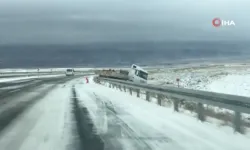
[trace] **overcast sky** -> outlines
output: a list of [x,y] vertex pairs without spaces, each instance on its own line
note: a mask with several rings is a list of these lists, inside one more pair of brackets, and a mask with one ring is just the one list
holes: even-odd
[[[16,44],[20,43],[31,44],[58,44],[63,43],[65,44],[106,41],[110,42],[117,41],[151,41],[196,40],[250,40],[249,28],[250,24],[250,0],[0,0],[0,44]],[[233,20],[237,26],[214,28],[212,25],[212,18],[219,17],[224,20]]]

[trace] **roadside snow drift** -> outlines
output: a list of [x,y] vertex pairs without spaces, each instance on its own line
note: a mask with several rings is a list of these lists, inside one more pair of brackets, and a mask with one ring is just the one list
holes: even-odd
[[24,77],[20,77],[6,78],[2,78],[0,79],[0,83],[7,82],[9,82],[21,80],[35,79],[40,78],[50,78],[64,76],[66,75],[40,75],[42,76],[38,76]]

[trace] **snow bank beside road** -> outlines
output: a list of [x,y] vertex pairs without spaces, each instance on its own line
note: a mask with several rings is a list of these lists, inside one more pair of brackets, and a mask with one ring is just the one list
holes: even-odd
[[[37,72],[38,70],[38,68],[34,69],[0,69],[0,73],[28,73]],[[40,68],[39,71],[40,73],[45,72],[54,72],[63,71],[63,72],[68,68]],[[74,68],[75,70],[80,71],[86,71],[93,70],[93,68]]]
[[0,79],[0,83],[6,82],[10,82],[14,81],[23,80],[35,79],[40,78],[50,78],[64,76],[66,75],[40,75],[42,76],[37,76],[25,77],[21,77],[7,78],[2,78]]

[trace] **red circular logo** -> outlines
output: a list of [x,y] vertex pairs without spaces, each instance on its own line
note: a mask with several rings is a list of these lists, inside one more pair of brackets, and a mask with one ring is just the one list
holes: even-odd
[[218,27],[221,26],[221,19],[219,18],[214,18],[212,21],[212,23],[214,27]]

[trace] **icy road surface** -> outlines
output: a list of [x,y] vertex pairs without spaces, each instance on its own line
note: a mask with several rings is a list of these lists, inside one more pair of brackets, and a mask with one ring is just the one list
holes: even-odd
[[77,139],[77,133],[74,132],[74,120],[72,116],[71,97],[71,85],[75,82],[79,80],[73,79],[72,81],[68,81],[71,79],[66,77],[59,80],[46,83],[38,87],[34,87],[32,90],[21,93],[17,96],[11,96],[5,99],[6,103],[0,107],[0,112],[8,111],[5,109],[12,109],[16,105],[20,105],[18,102],[24,103],[30,101],[36,101],[33,105],[29,104],[28,108],[9,125],[5,129],[0,132],[0,149],[3,150],[70,150],[77,150],[79,146]]
[[[76,94],[76,98],[79,102],[81,107],[88,111],[83,111],[90,119],[94,124],[96,130],[94,131],[104,143],[104,148],[100,150],[164,150],[168,149],[173,150],[192,150],[196,149],[203,150],[249,150],[250,146],[248,142],[250,139],[243,135],[233,133],[232,127],[218,127],[213,124],[199,122],[197,119],[180,113],[174,113],[172,109],[161,107],[130,95],[126,93],[93,83],[86,84],[84,78],[75,79],[68,81],[68,78],[44,84],[16,97],[9,97],[8,109],[17,101],[25,102],[29,99],[36,99],[36,102],[28,107],[24,112],[9,124],[4,130],[0,131],[0,149],[7,150],[82,150],[78,130],[76,130],[76,120],[73,115],[72,106],[72,88],[74,84]],[[7,106],[1,105],[0,110],[4,111]],[[37,94],[42,94],[42,97],[38,97]],[[99,143],[92,143],[93,146]],[[88,121],[83,123],[89,124]]]

